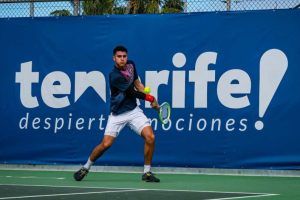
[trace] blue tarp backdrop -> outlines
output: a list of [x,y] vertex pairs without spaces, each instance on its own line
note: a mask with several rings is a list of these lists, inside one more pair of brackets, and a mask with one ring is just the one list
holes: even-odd
[[[110,96],[108,75],[113,66],[112,49],[119,44],[125,45],[129,51],[129,58],[135,62],[142,82],[151,87],[153,95],[157,97],[160,103],[167,101],[172,105],[171,123],[163,126],[157,119],[157,113],[142,101],[140,106],[151,120],[156,136],[156,146],[153,166],[164,166],[214,168],[290,169],[300,169],[300,136],[298,115],[300,111],[300,38],[300,10],[278,10],[270,11],[177,14],[171,15],[137,15],[46,18],[30,18],[0,19],[0,85],[1,89],[0,110],[0,163],[21,164],[75,164],[84,163],[92,149],[102,138],[109,113],[109,100]],[[132,166],[143,165],[143,140],[127,127],[119,136],[115,143],[96,164],[103,165],[123,165]]]

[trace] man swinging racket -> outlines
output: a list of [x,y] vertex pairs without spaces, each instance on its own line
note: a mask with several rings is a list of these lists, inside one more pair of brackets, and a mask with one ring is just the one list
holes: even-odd
[[123,46],[116,46],[113,51],[113,59],[115,64],[109,76],[110,89],[111,93],[110,104],[110,109],[111,113],[108,119],[103,139],[100,144],[96,146],[90,155],[85,165],[74,174],[74,179],[77,181],[81,181],[88,173],[93,164],[98,158],[102,156],[105,151],[110,148],[116,138],[124,127],[128,126],[144,139],[145,143],[144,148],[144,173],[142,176],[142,180],[148,182],[160,182],[160,179],[156,178],[151,171],[151,165],[155,143],[155,136],[149,120],[144,114],[137,104],[136,102],[136,98],[151,102],[151,107],[158,110],[159,106],[155,98],[149,94],[144,94],[144,85],[139,81],[134,62],[129,60],[127,56],[128,50]]

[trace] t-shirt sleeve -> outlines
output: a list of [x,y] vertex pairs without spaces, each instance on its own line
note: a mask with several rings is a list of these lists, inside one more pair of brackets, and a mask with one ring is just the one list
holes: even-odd
[[126,80],[127,79],[121,76],[117,76],[111,75],[110,79],[111,83],[110,84],[114,87],[115,87],[121,91],[124,92],[127,90],[130,85],[130,83]]

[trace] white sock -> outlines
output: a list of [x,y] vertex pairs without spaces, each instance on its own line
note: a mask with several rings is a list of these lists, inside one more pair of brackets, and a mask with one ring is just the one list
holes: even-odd
[[150,172],[151,168],[151,165],[144,165],[144,173]]
[[95,163],[91,161],[90,158],[89,158],[86,163],[83,167],[89,170],[90,170],[91,166]]

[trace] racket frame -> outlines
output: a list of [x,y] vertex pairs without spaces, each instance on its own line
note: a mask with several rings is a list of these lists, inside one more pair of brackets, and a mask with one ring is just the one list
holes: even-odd
[[[159,110],[159,118],[162,124],[167,124],[169,121],[171,113],[171,108],[168,102],[165,102],[161,104]],[[167,118],[163,119],[162,116],[162,110],[163,110],[162,108],[164,107],[167,106],[167,113],[168,111],[167,116]]]

